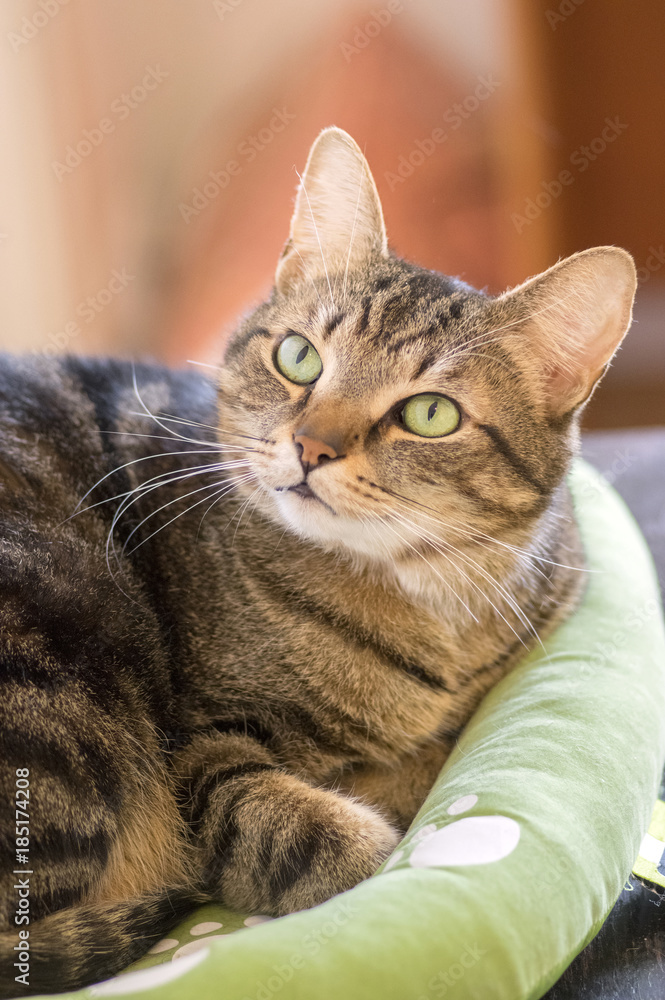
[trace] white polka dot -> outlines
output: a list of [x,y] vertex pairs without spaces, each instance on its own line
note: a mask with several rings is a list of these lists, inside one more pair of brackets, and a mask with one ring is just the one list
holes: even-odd
[[175,963],[167,963],[112,979],[88,989],[88,996],[95,997],[118,996],[152,989],[179,978],[202,962],[210,952],[206,949]]
[[245,926],[250,927],[254,926],[273,920],[274,918],[270,916],[264,915],[255,915],[245,918],[243,922]]
[[158,954],[172,949],[178,946],[179,942],[177,939],[169,938],[164,938],[158,942],[151,948],[149,949],[148,954]]
[[204,922],[197,924],[190,929],[189,933],[193,936],[198,936],[203,934],[207,934],[222,928],[223,924],[220,922],[214,922]]
[[416,843],[428,837],[437,830],[436,824],[432,823],[427,825],[420,830],[415,833],[412,839],[411,843]]
[[485,864],[497,861],[509,855],[516,847],[520,838],[519,824],[511,818],[499,815],[466,817],[439,830],[417,845],[410,858],[410,865],[416,867],[447,866],[460,866]]
[[171,961],[179,960],[188,955],[198,952],[207,946],[208,942],[216,938],[227,936],[219,933],[215,935],[210,935],[204,938],[189,942],[178,949],[174,954]]
[[456,815],[469,810],[478,802],[478,796],[474,794],[469,794],[457,800],[447,809],[447,813],[451,815]]
[[383,874],[391,869],[401,860],[404,855],[404,850],[399,850],[387,861],[383,870]]

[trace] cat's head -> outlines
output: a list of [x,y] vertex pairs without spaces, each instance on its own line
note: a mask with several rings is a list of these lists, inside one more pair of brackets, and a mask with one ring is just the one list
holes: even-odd
[[636,279],[632,258],[620,248],[602,247],[581,252],[495,298],[459,281],[405,262],[389,252],[380,200],[366,160],[355,142],[343,130],[326,129],[313,144],[299,189],[289,238],[278,264],[272,297],[246,318],[229,342],[220,378],[221,430],[224,442],[239,441],[257,449],[244,454],[258,502],[263,512],[281,525],[320,545],[387,560],[453,537],[459,542],[535,525],[563,481],[576,440],[576,419],[629,327]]

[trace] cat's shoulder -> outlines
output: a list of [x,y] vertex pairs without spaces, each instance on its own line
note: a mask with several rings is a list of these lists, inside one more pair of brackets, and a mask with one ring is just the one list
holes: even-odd
[[40,413],[52,422],[92,408],[96,419],[104,423],[112,423],[131,410],[169,410],[199,417],[209,414],[215,403],[215,389],[210,379],[196,371],[172,368],[158,362],[78,355],[15,354],[0,352],[0,414],[18,419],[32,417]]

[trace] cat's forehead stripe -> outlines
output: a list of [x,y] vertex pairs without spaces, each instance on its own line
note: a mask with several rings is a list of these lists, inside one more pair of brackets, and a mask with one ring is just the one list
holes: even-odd
[[372,300],[370,296],[366,296],[363,301],[362,311],[360,317],[356,333],[357,336],[361,336],[369,327],[369,321],[372,304]]
[[225,357],[227,362],[242,354],[251,341],[256,337],[267,338],[271,337],[271,331],[263,325],[252,327],[240,336],[233,339],[228,346]]
[[424,373],[429,368],[438,360],[440,356],[438,351],[432,351],[423,358],[413,376],[413,380],[420,378]]
[[325,342],[331,335],[343,321],[345,317],[342,312],[335,312],[326,322],[322,331],[322,338]]

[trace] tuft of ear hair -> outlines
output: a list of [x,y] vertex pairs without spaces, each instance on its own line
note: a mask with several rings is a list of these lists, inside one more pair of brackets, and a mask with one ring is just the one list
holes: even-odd
[[364,155],[354,140],[342,129],[331,127],[324,130],[313,143],[299,186],[288,239],[278,263],[275,279],[277,291],[287,293],[298,281],[312,279],[348,269],[368,258],[374,251],[387,256],[387,240],[382,209],[375,183]]
[[588,400],[630,326],[636,283],[636,271],[631,255],[619,247],[605,246],[594,248],[575,254],[500,296],[498,300],[525,317],[521,321],[540,368],[547,404],[552,415],[560,416],[580,406]]

